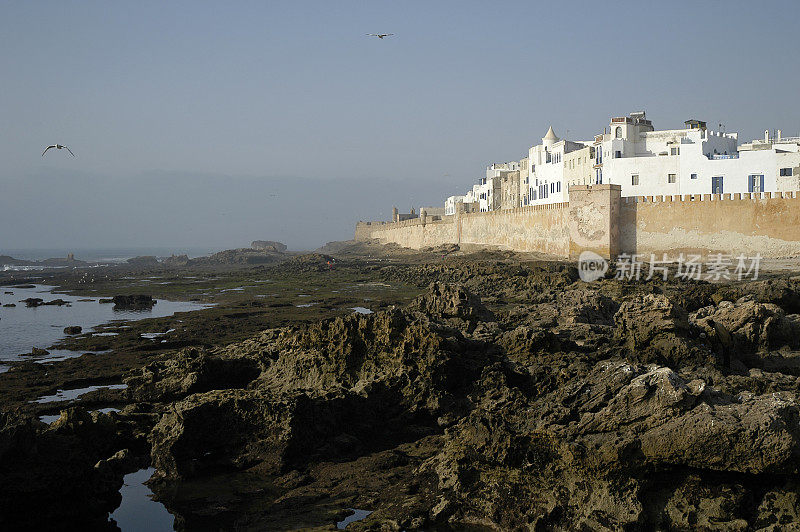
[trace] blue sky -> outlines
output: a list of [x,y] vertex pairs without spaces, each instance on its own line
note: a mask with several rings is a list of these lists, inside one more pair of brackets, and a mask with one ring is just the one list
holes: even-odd
[[[585,139],[602,130],[610,117],[645,108],[657,128],[679,127],[687,117],[701,118],[751,140],[768,128],[800,135],[800,71],[795,53],[799,2],[485,2],[348,1],[295,2],[0,2],[0,228],[0,248],[131,245],[237,246],[255,239],[284,239],[293,248],[311,248],[330,240],[350,238],[355,220],[386,215],[393,205],[439,204],[447,194],[465,191],[490,162],[521,158],[552,124],[559,135]],[[44,145],[57,142],[69,144],[77,158],[58,152],[39,157]],[[305,218],[302,231],[285,222],[294,212]],[[383,41],[365,36],[371,31],[397,34]],[[144,217],[134,204],[160,205]],[[117,218],[98,225],[111,209]]]

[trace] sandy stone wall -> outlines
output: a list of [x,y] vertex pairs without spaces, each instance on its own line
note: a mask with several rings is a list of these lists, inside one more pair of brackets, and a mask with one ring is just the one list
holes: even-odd
[[565,257],[569,255],[569,236],[567,222],[569,205],[565,203],[539,206],[530,206],[483,213],[460,214],[460,244],[481,244],[495,246],[505,249],[530,252],[538,252]]
[[423,223],[421,219],[410,220],[397,223],[374,223],[358,222],[356,230],[356,241],[374,238],[384,243],[395,243],[409,248],[418,249],[446,244],[477,244],[521,251],[533,251],[566,257],[569,253],[569,237],[567,225],[568,204],[555,204],[543,206],[533,206],[482,213],[461,213],[445,217],[441,220]]
[[583,250],[591,250],[604,257],[614,257],[621,253],[656,254],[660,259],[663,252],[673,261],[681,253],[707,256],[716,253],[753,256],[757,253],[766,258],[800,256],[800,192],[679,196],[620,197],[619,185],[571,186],[569,193],[572,202],[479,213],[459,213],[434,221],[417,218],[396,223],[358,222],[356,229],[356,240],[377,239],[382,242],[418,249],[446,244],[470,244],[494,246],[504,249],[539,252],[565,258],[576,258]]
[[620,201],[620,248],[627,253],[660,254],[676,255],[681,252],[705,255],[715,253],[754,255],[759,252],[763,257],[780,257],[800,255],[800,192],[779,193],[729,194],[716,195],[627,197]]
[[358,222],[356,232],[356,240],[377,239],[382,243],[395,243],[404,247],[419,249],[451,243],[457,243],[456,230],[454,222],[454,216],[446,216],[440,220],[424,222],[419,218],[393,223],[373,223]]
[[570,239],[569,246],[569,256],[577,259],[582,252],[588,250],[596,253],[603,257],[615,257],[619,252],[619,226],[617,222],[619,214],[621,186],[607,184],[591,186],[574,186],[569,189],[570,196],[568,226]]

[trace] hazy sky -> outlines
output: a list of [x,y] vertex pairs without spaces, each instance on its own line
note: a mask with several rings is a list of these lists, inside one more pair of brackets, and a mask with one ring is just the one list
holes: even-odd
[[[612,2],[276,1],[263,2],[0,2],[0,248],[160,246],[241,246],[255,239],[281,239],[294,249],[310,249],[330,240],[351,238],[355,220],[388,216],[392,205],[441,204],[446,195],[465,191],[491,161],[520,159],[552,123],[558,135],[584,139],[602,130],[611,116],[644,109],[657,128],[679,127],[687,117],[705,119],[714,130],[719,122],[745,139],[760,137],[767,128],[800,135],[800,65],[797,58],[797,25],[800,2]],[[42,148],[56,142],[69,145],[78,157],[52,150],[42,159]],[[364,35],[374,31],[397,34],[381,41]]]

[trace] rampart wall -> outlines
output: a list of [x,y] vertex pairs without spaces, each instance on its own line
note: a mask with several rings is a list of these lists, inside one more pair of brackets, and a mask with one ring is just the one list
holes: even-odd
[[780,257],[800,255],[800,193],[796,192],[772,193],[667,196],[643,196],[622,198],[620,205],[620,249],[627,253],[662,254],[674,255],[681,252],[705,255],[716,253],[754,255],[759,252],[763,257]]
[[572,186],[569,191],[570,202],[479,213],[457,213],[434,221],[417,218],[394,223],[374,222],[358,222],[356,229],[356,240],[376,239],[383,243],[393,243],[416,249],[454,243],[484,245],[519,251],[544,253],[558,257],[577,257],[582,251],[591,250],[606,258],[625,253],[675,257],[680,253],[707,255],[718,253],[754,256],[757,252],[763,257],[800,256],[800,192],[705,195],[620,197],[619,185]]

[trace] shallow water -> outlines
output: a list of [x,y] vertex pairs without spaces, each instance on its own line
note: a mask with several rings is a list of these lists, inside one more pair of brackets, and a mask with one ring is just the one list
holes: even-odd
[[114,390],[127,388],[127,384],[117,384],[113,385],[97,385],[80,388],[63,390],[59,389],[56,394],[41,397],[35,400],[36,403],[44,403],[69,400],[73,400],[87,393],[100,389],[109,389]]
[[[0,287],[0,303],[16,303],[16,308],[0,307],[0,361],[17,361],[25,359],[37,360],[77,356],[84,352],[51,351],[51,357],[19,357],[23,353],[29,353],[33,347],[46,349],[64,337],[63,329],[68,326],[77,325],[82,327],[84,333],[91,332],[93,327],[114,320],[135,320],[168,316],[181,312],[203,309],[211,305],[192,302],[180,302],[160,300],[151,309],[137,310],[114,310],[114,304],[101,304],[96,301],[78,301],[87,297],[50,292],[55,287],[44,285],[35,285],[35,287],[24,289],[6,286]],[[29,298],[42,298],[45,302],[58,299],[69,302],[72,306],[42,306],[30,308],[20,301]],[[5,294],[4,291],[12,291],[13,295]]]
[[352,511],[354,513],[343,520],[337,523],[337,529],[345,529],[350,523],[362,520],[368,516],[373,512],[366,510],[349,508],[348,510]]
[[[39,416],[39,420],[45,423],[50,424],[59,419],[60,413],[58,414],[51,414],[43,415]],[[95,410],[90,411],[90,413],[95,411],[103,413],[118,412],[121,410],[117,408],[108,407],[110,408],[103,408]]]
[[122,531],[173,531],[174,518],[161,503],[152,500],[153,492],[144,484],[154,473],[154,468],[147,468],[124,476],[123,486],[120,491],[122,498],[120,506],[110,514],[110,520],[114,520]]
[[362,314],[371,314],[374,312],[370,309],[365,307],[356,306],[358,307],[354,307],[350,308],[357,313]]

